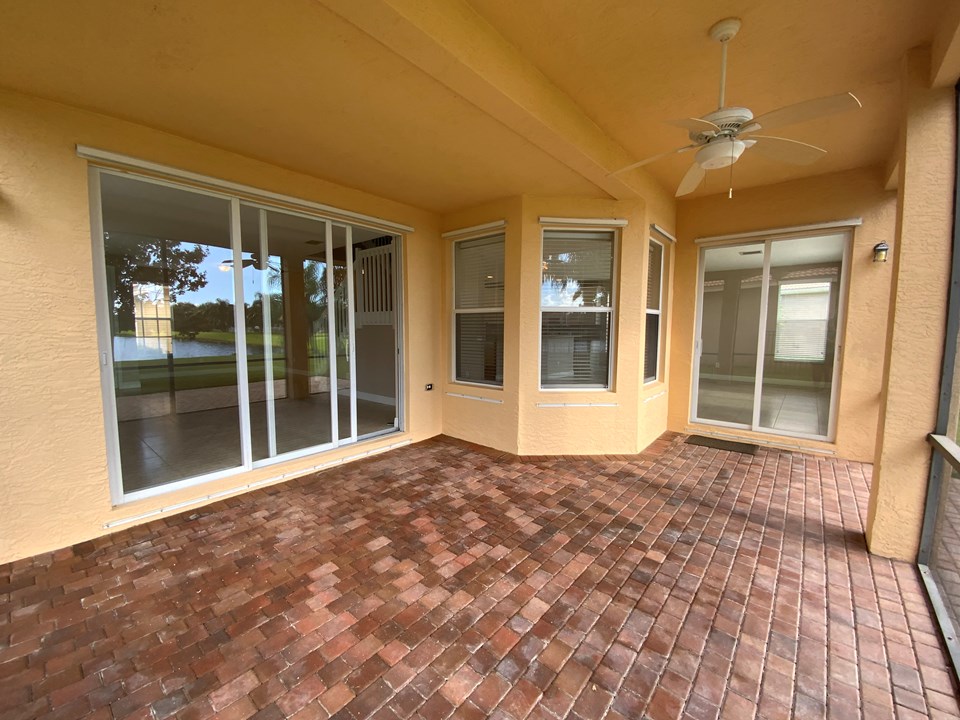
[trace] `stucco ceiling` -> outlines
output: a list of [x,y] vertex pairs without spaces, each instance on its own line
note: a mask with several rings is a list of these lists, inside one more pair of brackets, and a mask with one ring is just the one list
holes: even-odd
[[[0,2],[0,86],[102,112],[435,211],[448,211],[519,193],[605,197],[604,191],[517,127],[512,127],[471,95],[471,101],[392,49],[314,0],[263,3],[258,0],[163,0],[149,4],[124,0]],[[865,105],[858,113],[783,129],[779,134],[826,147],[830,154],[813,167],[795,168],[748,156],[735,166],[734,185],[744,187],[855,167],[884,164],[896,139],[899,61],[906,49],[930,39],[947,0],[809,0],[798,2],[688,0],[684,1],[471,0],[467,21],[493,29],[584,111],[600,129],[637,159],[687,143],[684,131],[663,124],[665,120],[703,114],[715,108],[719,50],[705,32],[718,18],[736,14],[745,23],[730,52],[728,104],[744,104],[756,113],[809,98],[852,90]],[[688,154],[649,166],[654,178],[672,191],[689,162]],[[711,173],[701,193],[725,191],[728,173]]]
[[[669,120],[701,116],[717,108],[721,48],[706,35],[711,25],[726,16],[740,17],[744,25],[729,47],[726,105],[748,106],[755,115],[804,100],[852,90],[864,104],[860,111],[780,129],[771,133],[824,147],[829,154],[812,166],[800,167],[781,164],[748,153],[734,166],[734,187],[762,185],[805,176],[885,163],[897,136],[900,62],[907,49],[930,41],[947,3],[941,0],[806,0],[799,2],[752,0],[645,2],[628,1],[596,3],[573,0],[469,0],[477,11],[581,106],[595,122],[639,160],[690,143],[684,130],[664,124]],[[649,164],[648,171],[673,190],[693,158],[686,154]],[[710,171],[699,195],[726,191],[729,171]]]

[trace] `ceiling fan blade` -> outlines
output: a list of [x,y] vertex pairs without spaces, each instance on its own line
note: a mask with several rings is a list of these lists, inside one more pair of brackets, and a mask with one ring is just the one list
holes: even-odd
[[861,108],[862,104],[851,92],[813,99],[780,108],[758,116],[751,121],[751,125],[757,124],[764,130],[803,122],[827,116]]
[[685,152],[700,147],[699,145],[690,145],[679,148],[652,156],[609,173],[608,176],[616,175],[638,167],[643,166],[670,155]]
[[813,145],[785,138],[756,135],[751,135],[750,140],[756,141],[753,152],[760,154],[770,159],[798,165],[806,165],[814,163],[826,154],[826,150]]
[[710,132],[715,134],[720,132],[721,128],[712,122],[698,118],[687,118],[668,121],[667,124],[682,128],[692,132],[702,133],[706,133]]
[[688,170],[681,181],[676,192],[676,197],[680,197],[691,193],[697,189],[704,179],[706,172],[699,164],[694,163]]

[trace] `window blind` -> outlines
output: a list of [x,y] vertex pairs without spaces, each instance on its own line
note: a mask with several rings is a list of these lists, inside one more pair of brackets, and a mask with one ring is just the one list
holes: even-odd
[[658,242],[652,239],[648,242],[648,271],[646,305],[645,339],[644,352],[644,383],[656,381],[659,375],[660,336],[662,305],[663,259],[664,247]]
[[455,297],[456,309],[470,309],[503,307],[504,287],[504,246],[503,235],[495,237],[461,241],[455,244]]
[[546,388],[567,387],[610,387],[611,317],[613,302],[613,280],[614,232],[609,230],[545,230],[543,236],[541,298],[541,386]]
[[779,361],[804,362],[823,362],[826,357],[830,308],[831,283],[793,283],[780,285],[778,289],[778,298],[775,347],[775,359]]
[[456,381],[502,386],[503,380],[503,313],[504,291],[504,236],[500,235],[459,241],[454,244],[454,376]]

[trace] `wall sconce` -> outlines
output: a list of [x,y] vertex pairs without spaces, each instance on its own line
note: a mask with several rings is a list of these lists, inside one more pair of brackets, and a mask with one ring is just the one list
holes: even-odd
[[873,262],[886,262],[889,251],[889,247],[887,243],[881,242],[874,246],[873,251]]

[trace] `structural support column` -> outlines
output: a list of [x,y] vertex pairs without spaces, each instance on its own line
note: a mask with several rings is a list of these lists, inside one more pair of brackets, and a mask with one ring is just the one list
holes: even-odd
[[954,89],[930,87],[930,53],[928,48],[910,50],[904,62],[902,94],[904,102],[901,133],[896,241],[892,250],[891,314],[887,331],[885,371],[881,397],[881,415],[867,523],[867,542],[872,553],[913,562],[918,551],[931,453],[925,437],[934,429],[938,402],[951,254],[955,144]]

